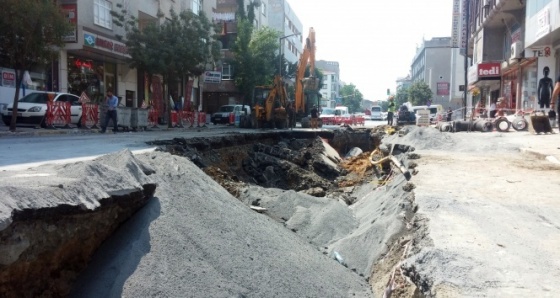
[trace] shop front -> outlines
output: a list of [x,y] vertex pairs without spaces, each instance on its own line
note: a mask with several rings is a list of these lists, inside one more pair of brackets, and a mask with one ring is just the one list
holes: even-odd
[[477,95],[478,101],[472,103],[480,110],[489,111],[489,107],[494,103],[495,104],[500,96],[501,80],[501,62],[482,62],[477,64],[473,64],[468,71],[468,84],[471,89],[479,90]]
[[136,107],[137,87],[136,71],[129,68],[127,64],[128,55],[126,45],[110,36],[85,27],[78,27],[78,43],[67,44],[65,52],[61,53],[60,60],[60,91],[68,92],[79,96],[85,93],[89,98],[91,102],[98,103],[104,102],[106,91],[111,89],[120,100],[121,105],[132,107]]
[[77,54],[69,54],[67,59],[68,79],[68,92],[80,96],[84,91],[93,103],[103,103],[105,91],[109,89],[114,90],[115,94],[119,94],[116,88],[117,82],[116,69],[117,67],[115,63],[108,62],[100,60],[88,58]]

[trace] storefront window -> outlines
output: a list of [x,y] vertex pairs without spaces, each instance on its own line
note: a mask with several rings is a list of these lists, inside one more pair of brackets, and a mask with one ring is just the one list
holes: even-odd
[[532,109],[536,108],[537,100],[537,94],[538,80],[537,71],[538,71],[537,67],[537,63],[533,63],[522,70],[523,74],[522,93],[521,100],[523,109]]
[[68,92],[80,96],[84,90],[92,102],[98,103],[103,101],[105,91],[109,88],[112,88],[116,94],[115,86],[116,82],[115,78],[116,66],[115,64],[101,62],[90,59],[74,56],[68,56]]

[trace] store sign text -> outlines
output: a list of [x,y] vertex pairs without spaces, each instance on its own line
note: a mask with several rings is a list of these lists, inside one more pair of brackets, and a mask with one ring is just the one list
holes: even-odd
[[128,51],[126,45],[107,39],[98,36],[94,34],[84,32],[84,45],[88,46],[102,49],[124,55],[128,55]]
[[487,63],[483,64],[479,64],[478,67],[478,76],[479,78],[490,77],[497,77],[501,76],[501,67],[500,63]]
[[537,47],[526,49],[527,56],[530,57],[550,57],[551,55],[551,46],[546,46],[542,47]]

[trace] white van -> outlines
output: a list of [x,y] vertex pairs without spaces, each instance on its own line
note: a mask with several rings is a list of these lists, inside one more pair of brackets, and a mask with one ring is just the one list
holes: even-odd
[[383,120],[383,114],[381,106],[373,106],[371,109],[371,120]]

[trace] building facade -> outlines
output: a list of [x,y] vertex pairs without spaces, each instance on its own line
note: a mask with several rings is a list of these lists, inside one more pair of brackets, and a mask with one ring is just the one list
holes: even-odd
[[436,37],[429,40],[425,40],[421,46],[419,47],[411,65],[411,72],[410,77],[412,82],[423,81],[427,84],[432,91],[433,97],[430,99],[432,104],[440,104],[448,107],[450,99],[451,61],[453,49],[451,47],[451,37]]
[[[57,0],[73,27],[73,31],[64,37],[66,44],[59,52],[58,57],[51,62],[46,68],[30,70],[32,82],[30,89],[72,93],[77,95],[86,94],[92,102],[97,103],[103,102],[107,90],[112,89],[114,94],[120,98],[120,105],[131,107],[152,106],[157,109],[160,116],[165,115],[163,100],[163,93],[164,87],[160,76],[155,75],[149,79],[143,70],[129,68],[128,63],[129,56],[125,44],[116,37],[125,35],[124,29],[114,24],[112,19],[111,11],[119,11],[117,4],[122,4],[124,9],[130,14],[138,19],[140,28],[151,22],[161,22],[168,16],[171,8],[178,12],[184,10],[189,9],[196,13],[202,12],[201,0],[162,0],[158,1],[142,0],[134,1],[126,0],[120,1],[98,0]],[[168,85],[169,95],[174,95],[176,101],[180,96],[191,101],[193,96],[192,80],[185,79],[179,82]],[[164,13],[163,18],[157,18],[158,10]],[[11,70],[2,68],[3,73]]]
[[303,26],[296,13],[292,9],[287,0],[269,0],[267,1],[262,1],[262,3],[268,4],[268,26],[278,31],[281,37],[288,36],[290,37],[280,38],[280,50],[286,60],[290,63],[295,63],[298,61],[299,57],[303,50],[303,40],[306,38]]
[[334,108],[337,104],[337,100],[340,96],[341,83],[340,82],[340,69],[338,61],[332,61],[318,60],[315,64],[316,68],[322,71],[323,75],[323,85],[320,91],[322,97],[321,101],[321,105],[325,107],[330,107]]
[[498,0],[480,2],[468,1],[469,13],[470,42],[469,53],[473,60],[472,66],[470,66],[468,79],[471,90],[477,90],[473,103],[487,106],[497,101],[500,97],[505,99],[509,113],[516,113],[520,111],[529,112],[536,109],[546,109],[550,106],[543,103],[555,100],[550,98],[554,82],[556,81],[560,70],[560,20],[560,0],[499,1]]

